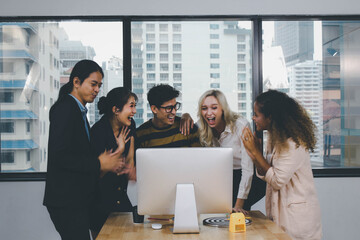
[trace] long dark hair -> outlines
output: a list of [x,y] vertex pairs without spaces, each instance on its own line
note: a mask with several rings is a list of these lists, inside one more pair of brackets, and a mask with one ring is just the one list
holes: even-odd
[[124,87],[116,87],[118,88],[114,88],[109,92],[105,98],[104,96],[100,98],[97,107],[98,105],[99,112],[100,114],[104,114],[108,116],[112,116],[113,114],[112,110],[113,106],[115,106],[121,111],[128,100],[131,96],[135,98],[136,103],[138,99],[135,93],[132,92],[128,89]]
[[316,141],[315,133],[316,127],[307,112],[297,101],[286,94],[275,90],[270,90],[257,96],[255,100],[259,108],[259,111],[264,114],[265,117],[271,117],[271,122],[268,130],[270,134],[271,146],[273,147],[276,145],[281,148],[287,148],[286,140],[290,138],[295,142],[297,147],[301,145],[307,149],[313,151],[315,147]]
[[80,61],[76,63],[71,72],[69,82],[62,86],[60,89],[58,97],[58,101],[65,95],[70,93],[73,89],[74,85],[73,86],[73,81],[75,77],[78,77],[81,83],[82,84],[86,78],[88,78],[91,73],[96,72],[100,72],[100,73],[104,78],[104,74],[102,68],[95,62],[94,61],[85,59]]

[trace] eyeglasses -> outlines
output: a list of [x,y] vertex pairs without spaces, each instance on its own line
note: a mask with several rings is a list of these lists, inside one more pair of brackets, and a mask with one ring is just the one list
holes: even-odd
[[176,111],[180,109],[181,105],[182,104],[178,102],[174,105],[167,106],[163,107],[162,106],[158,107],[161,108],[165,109],[165,112],[169,113],[173,111],[174,108]]

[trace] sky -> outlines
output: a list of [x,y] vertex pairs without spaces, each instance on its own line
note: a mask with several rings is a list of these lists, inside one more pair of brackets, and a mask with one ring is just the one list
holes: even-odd
[[94,59],[100,66],[102,62],[107,60],[113,56],[116,56],[122,58],[123,51],[122,50],[123,46],[122,33],[122,22],[91,22],[69,21],[66,22],[60,22],[59,26],[64,28],[70,40],[78,40],[82,42],[86,46],[90,46],[94,48],[96,55]]

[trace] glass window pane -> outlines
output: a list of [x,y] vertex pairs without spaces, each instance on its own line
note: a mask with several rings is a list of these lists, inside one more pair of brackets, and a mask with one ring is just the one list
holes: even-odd
[[[212,88],[219,89],[224,92],[233,111],[237,112],[251,121],[252,111],[252,80],[251,76],[252,33],[250,21],[185,21],[155,22],[133,22],[132,27],[141,25],[144,31],[149,24],[154,24],[154,35],[164,34],[161,29],[162,24],[167,24],[168,42],[164,43],[159,39],[154,42],[159,48],[151,52],[160,57],[154,62],[150,62],[146,59],[149,51],[146,47],[141,53],[143,68],[135,73],[145,77],[142,89],[136,89],[133,83],[133,91],[139,93],[142,99],[146,99],[146,95],[151,86],[147,83],[167,83],[180,90],[182,94],[177,100],[182,103],[182,107],[177,113],[189,112],[196,121],[197,115],[197,101],[204,92]],[[134,117],[138,126],[152,117],[152,113],[146,102],[142,102],[137,105],[138,114]],[[147,46],[149,41],[145,32],[141,39],[136,40]],[[240,71],[242,75],[240,79],[242,84],[240,89],[238,85]],[[148,69],[149,64],[155,64],[156,68]],[[240,56],[238,50],[238,44],[242,45]],[[149,74],[154,74],[153,77],[149,78]],[[193,32],[200,33],[194,36]],[[132,49],[133,60],[135,55]],[[238,64],[242,64],[240,70]],[[134,37],[131,42],[134,44]]]
[[[57,98],[60,87],[68,81],[71,70],[75,63],[83,59],[92,59],[102,66],[105,74],[103,85],[98,96],[92,104],[87,104],[89,121],[91,125],[101,118],[96,107],[99,98],[107,93],[112,88],[123,85],[122,41],[122,22],[89,22],[71,21],[53,22],[0,22],[0,86],[1,134],[1,172],[45,172],[47,168],[47,154],[49,118],[49,110]],[[141,50],[141,45],[137,44],[134,50],[134,55]],[[94,34],[95,29],[101,29],[101,34]],[[134,29],[134,38],[139,35]]]
[[264,39],[263,66],[264,90],[271,88],[283,91],[295,98],[306,108],[317,127],[317,143],[315,152],[311,154],[312,167],[360,167],[360,99],[357,94],[360,90],[358,78],[360,70],[357,66],[360,64],[360,45],[358,40],[360,36],[360,21],[278,21],[272,22],[263,22]]

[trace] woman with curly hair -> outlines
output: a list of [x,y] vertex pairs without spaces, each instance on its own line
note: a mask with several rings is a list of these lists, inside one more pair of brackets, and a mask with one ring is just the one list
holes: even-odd
[[301,240],[299,239],[310,240],[321,239],[322,235],[321,215],[311,168],[309,150],[313,152],[316,143],[315,130],[315,126],[304,108],[295,100],[284,93],[274,90],[270,90],[261,94],[255,99],[253,120],[256,124],[256,131],[268,130],[269,137],[267,142],[266,161],[262,153],[258,139],[252,134],[249,128],[243,129],[242,140],[245,147],[256,166],[258,176],[263,178],[267,182],[266,197],[266,208],[267,216],[271,219],[285,231],[294,239]]

